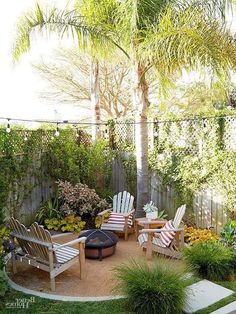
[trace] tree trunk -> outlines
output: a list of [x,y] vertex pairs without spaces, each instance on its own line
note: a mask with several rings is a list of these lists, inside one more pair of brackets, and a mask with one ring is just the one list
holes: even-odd
[[100,127],[99,124],[101,120],[100,110],[99,99],[99,65],[98,60],[94,59],[92,59],[91,64],[91,82],[90,80],[91,88],[91,98],[92,124],[92,137],[93,143],[98,138],[99,134]]
[[135,112],[135,134],[136,152],[137,174],[137,213],[137,217],[140,217],[144,215],[143,210],[144,205],[149,202],[149,190],[148,157],[148,135],[147,114],[148,104],[149,106],[148,97],[148,87],[147,83],[145,79],[145,68],[138,63],[136,63],[133,68],[133,104]]

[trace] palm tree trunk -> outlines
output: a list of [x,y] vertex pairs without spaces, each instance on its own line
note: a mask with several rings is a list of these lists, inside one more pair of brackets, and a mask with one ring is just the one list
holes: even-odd
[[98,138],[99,134],[99,124],[101,120],[100,108],[99,101],[99,64],[97,59],[92,59],[91,64],[91,82],[90,80],[91,87],[90,85],[91,93],[91,98],[92,124],[92,137],[93,143]]
[[145,68],[137,62],[133,68],[133,102],[135,113],[135,134],[136,152],[137,174],[137,217],[143,216],[143,207],[149,200],[149,185],[148,162],[148,135],[147,114],[148,104],[149,106],[148,97],[148,87],[147,83],[145,79]]

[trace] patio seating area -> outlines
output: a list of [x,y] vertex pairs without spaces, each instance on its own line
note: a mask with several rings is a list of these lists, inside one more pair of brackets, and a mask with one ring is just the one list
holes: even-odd
[[[129,237],[129,241],[125,241],[123,238],[119,238],[116,249],[115,254],[100,261],[97,259],[86,259],[83,280],[80,280],[80,274],[79,263],[76,263],[67,270],[67,271],[60,274],[56,278],[56,291],[52,292],[50,288],[50,281],[48,273],[34,267],[17,262],[17,273],[13,276],[10,260],[7,266],[7,271],[9,271],[9,276],[13,281],[21,286],[37,291],[45,292],[49,294],[54,293],[58,295],[92,297],[101,297],[105,296],[116,295],[117,293],[111,290],[114,288],[116,281],[116,277],[112,270],[116,266],[125,263],[134,258],[144,260],[146,259],[145,254],[140,247],[133,234]],[[56,238],[56,242],[63,243],[76,239],[77,235],[63,235],[65,236]],[[177,264],[182,265],[183,261],[174,261]],[[165,263],[173,263],[173,261],[165,260]]]

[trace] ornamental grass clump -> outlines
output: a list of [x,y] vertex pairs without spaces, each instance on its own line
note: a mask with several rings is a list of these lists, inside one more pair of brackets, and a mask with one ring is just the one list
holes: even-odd
[[227,278],[231,274],[232,270],[231,265],[233,261],[234,257],[233,252],[229,248],[224,246],[221,242],[200,242],[190,247],[184,251],[184,255],[188,266],[194,269],[200,277],[212,280],[223,280]]
[[181,313],[185,302],[185,287],[186,283],[181,273],[157,264],[150,266],[146,263],[132,261],[131,263],[122,265],[115,268],[114,269],[118,279],[118,283],[116,287],[119,291],[127,297],[126,301],[129,309],[130,310],[136,313],[149,314],[160,313],[158,314]]

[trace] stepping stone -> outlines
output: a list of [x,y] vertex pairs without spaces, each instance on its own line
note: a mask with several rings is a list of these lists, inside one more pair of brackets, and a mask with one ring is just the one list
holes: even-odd
[[231,314],[236,313],[236,301],[233,302],[211,313],[212,314]]
[[193,313],[199,310],[207,307],[225,298],[234,293],[234,291],[225,288],[221,286],[211,282],[207,280],[202,280],[192,285],[191,285],[186,288],[187,292],[187,301],[184,310],[185,313]]

